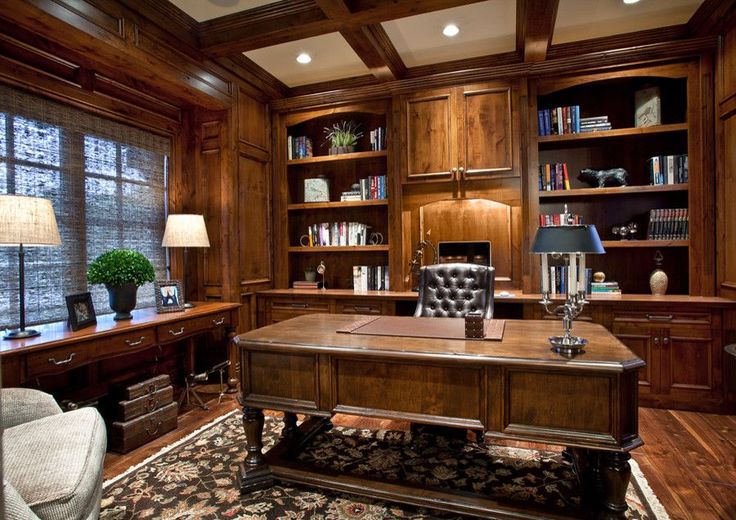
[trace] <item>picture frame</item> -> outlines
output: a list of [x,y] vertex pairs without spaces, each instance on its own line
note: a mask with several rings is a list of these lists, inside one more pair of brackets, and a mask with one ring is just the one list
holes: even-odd
[[68,313],[68,325],[73,332],[89,326],[97,324],[96,316],[92,299],[90,292],[84,292],[65,296]]
[[154,288],[157,312],[162,313],[184,311],[182,284],[180,280],[156,280],[154,283]]

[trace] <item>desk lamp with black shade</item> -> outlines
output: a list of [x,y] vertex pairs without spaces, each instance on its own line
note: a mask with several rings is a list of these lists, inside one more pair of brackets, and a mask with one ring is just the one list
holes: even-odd
[[[564,336],[551,336],[549,340],[555,351],[565,356],[572,356],[581,352],[588,343],[586,339],[571,334],[572,323],[588,302],[586,298],[585,254],[601,254],[605,253],[595,226],[591,225],[562,225],[538,228],[530,252],[541,255],[542,293],[541,303],[549,314],[562,316]],[[551,309],[552,301],[550,297],[551,292],[548,254],[554,259],[563,258],[568,268],[565,282],[566,296],[564,303]]]
[[19,275],[19,300],[20,314],[19,329],[7,332],[3,339],[22,339],[40,335],[39,331],[32,329],[26,329],[25,316],[25,248],[30,247],[59,246],[61,242],[56,220],[52,205],[49,200],[36,197],[12,195],[0,195],[0,247],[18,247]]
[[176,248],[183,248],[183,266],[182,287],[184,307],[189,309],[195,305],[186,301],[186,283],[185,279],[188,271],[188,248],[195,247],[210,247],[208,236],[203,216],[195,214],[172,214],[168,216],[162,242],[162,247]]

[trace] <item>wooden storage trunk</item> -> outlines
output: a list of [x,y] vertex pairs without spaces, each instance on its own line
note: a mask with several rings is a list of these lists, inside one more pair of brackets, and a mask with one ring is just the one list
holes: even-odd
[[176,428],[178,408],[177,403],[171,402],[163,407],[126,422],[117,421],[112,423],[109,432],[109,449],[117,452],[126,453]]
[[168,375],[162,374],[141,382],[129,385],[121,389],[119,394],[121,400],[128,401],[136,399],[146,395],[153,394],[154,392],[170,385],[170,379]]
[[165,387],[137,398],[116,403],[115,418],[121,422],[126,422],[142,415],[150,413],[172,402],[173,402],[173,387],[169,385]]

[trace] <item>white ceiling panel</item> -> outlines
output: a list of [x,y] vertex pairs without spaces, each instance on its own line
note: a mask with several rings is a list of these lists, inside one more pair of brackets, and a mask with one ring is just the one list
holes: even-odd
[[[338,32],[318,36],[246,52],[243,54],[290,87],[307,84],[369,74],[369,70]],[[296,58],[301,53],[308,53],[312,59],[311,63],[305,64],[297,63]]]
[[[478,3],[385,22],[383,26],[407,67],[412,67],[511,51],[515,50],[516,0],[491,0]],[[461,31],[457,36],[450,38],[442,34],[443,27],[451,23],[457,25]]]
[[201,22],[242,11],[277,2],[279,0],[169,0],[175,5],[197,21]]
[[622,0],[560,0],[553,38],[553,44],[570,42],[680,24],[687,22],[700,5],[703,0],[643,0],[634,4],[624,4]]

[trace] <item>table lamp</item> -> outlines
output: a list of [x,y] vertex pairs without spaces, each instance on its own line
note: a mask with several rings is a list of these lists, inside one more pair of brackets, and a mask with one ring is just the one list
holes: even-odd
[[[585,254],[601,254],[605,253],[595,226],[591,225],[562,225],[538,228],[533,241],[531,252],[541,255],[542,292],[541,303],[549,314],[562,316],[564,336],[551,336],[549,340],[555,351],[566,356],[574,355],[581,352],[587,343],[586,339],[571,335],[572,322],[579,315],[587,301],[586,297]],[[548,254],[555,259],[563,258],[568,268],[565,282],[566,302],[550,310],[550,295],[551,291]]]
[[61,244],[56,220],[52,205],[49,200],[35,197],[11,195],[0,195],[0,247],[18,247],[19,275],[19,295],[20,317],[19,329],[7,332],[3,339],[22,339],[40,335],[39,331],[25,328],[25,285],[24,260],[26,247],[57,246]]
[[[170,214],[167,219],[165,230],[162,242],[162,247],[177,248],[183,248],[183,259],[184,275],[182,278],[182,284],[183,300],[186,301],[186,283],[184,279],[188,270],[188,248],[193,247],[210,247],[208,236],[203,216],[194,214]],[[183,307],[190,308],[194,305],[190,303],[185,303]]]

